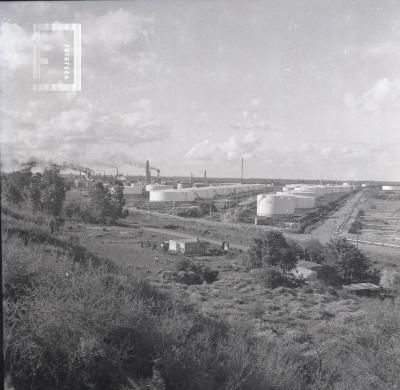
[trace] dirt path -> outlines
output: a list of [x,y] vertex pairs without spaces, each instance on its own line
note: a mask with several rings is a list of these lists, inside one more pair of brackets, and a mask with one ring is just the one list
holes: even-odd
[[318,239],[322,243],[328,242],[330,239],[338,234],[338,228],[339,232],[343,232],[356,207],[360,200],[363,194],[363,191],[360,191],[350,198],[347,201],[339,210],[334,213],[328,218],[319,226],[312,230],[310,237]]

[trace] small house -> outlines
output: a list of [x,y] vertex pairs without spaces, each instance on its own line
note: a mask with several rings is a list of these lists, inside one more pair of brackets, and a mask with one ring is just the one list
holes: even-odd
[[169,251],[173,253],[178,253],[190,255],[202,255],[206,253],[209,244],[205,241],[201,241],[198,239],[179,239],[175,240],[169,240]]
[[291,273],[298,278],[309,280],[315,280],[320,279],[328,283],[333,284],[337,281],[337,274],[333,268],[325,264],[320,264],[308,261],[302,261],[304,260],[298,262],[296,268]]

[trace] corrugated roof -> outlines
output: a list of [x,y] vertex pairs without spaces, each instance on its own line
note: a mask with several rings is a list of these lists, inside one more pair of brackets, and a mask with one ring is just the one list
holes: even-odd
[[379,286],[371,283],[355,283],[357,284],[352,284],[343,286],[344,289],[352,291],[369,290],[379,290],[380,288]]

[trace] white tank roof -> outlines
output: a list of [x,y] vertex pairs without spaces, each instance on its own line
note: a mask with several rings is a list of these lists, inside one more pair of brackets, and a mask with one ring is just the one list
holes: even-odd
[[294,213],[295,205],[295,197],[289,195],[267,194],[261,194],[257,196],[257,216],[261,216],[270,217],[278,215],[290,215]]

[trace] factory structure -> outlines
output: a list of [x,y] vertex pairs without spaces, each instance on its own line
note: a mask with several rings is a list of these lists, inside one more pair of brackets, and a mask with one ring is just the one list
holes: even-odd
[[287,185],[283,187],[283,191],[272,194],[259,194],[257,197],[257,217],[263,217],[276,218],[294,215],[296,209],[313,209],[316,205],[317,198],[327,195],[341,193],[345,194],[354,191],[355,186],[345,183],[341,185],[315,185],[293,184]]
[[[145,195],[147,207],[151,204],[155,207],[165,207],[165,203],[172,203],[175,208],[175,203],[186,202],[210,202],[210,213],[211,211],[211,202],[215,200],[224,201],[229,205],[231,200],[235,200],[236,206],[239,198],[256,195],[256,223],[258,218],[281,218],[294,216],[298,212],[303,213],[316,208],[318,198],[340,193],[346,194],[355,190],[355,186],[347,183],[339,184],[314,185],[308,184],[286,184],[281,191],[273,193],[269,192],[272,185],[258,184],[220,183],[211,185],[207,180],[207,174],[206,170],[202,179],[194,183],[194,177],[190,173],[190,181],[173,182],[161,181],[160,174],[160,169],[151,166],[148,159],[145,163],[132,160],[131,164],[145,169],[143,179],[136,182],[129,182],[124,176],[117,173],[111,182],[117,181],[123,188],[124,195],[133,204],[142,202]],[[94,179],[93,171],[88,168],[79,167],[79,179],[75,179],[75,186],[79,188],[88,188]],[[396,191],[400,190],[400,186],[383,185],[381,190]],[[150,174],[155,171],[154,177]]]

